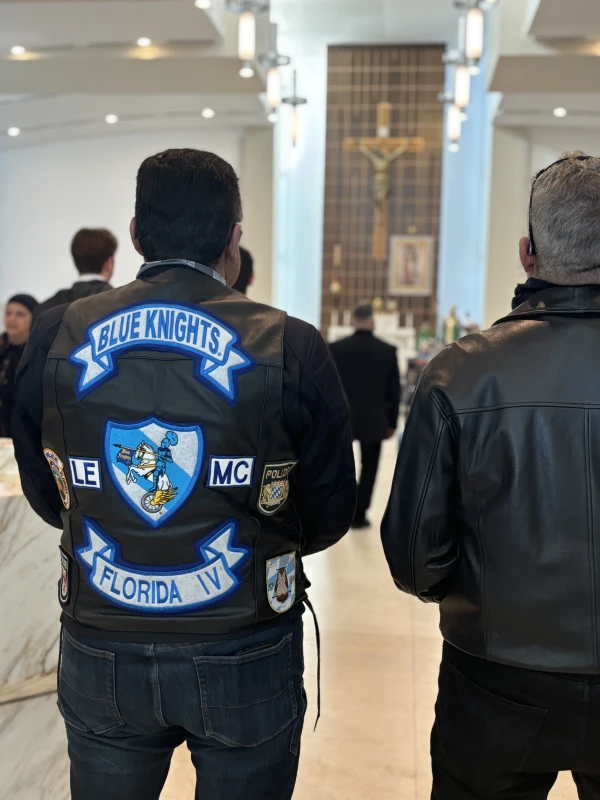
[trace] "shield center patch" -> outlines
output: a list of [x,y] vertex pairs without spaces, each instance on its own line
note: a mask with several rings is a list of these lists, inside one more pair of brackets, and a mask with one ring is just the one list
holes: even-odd
[[108,422],[105,430],[104,453],[110,477],[122,496],[138,515],[149,525],[157,527],[168,521],[185,503],[193,490],[201,471],[204,452],[204,439],[201,425],[186,425],[164,421],[152,417],[136,423]]

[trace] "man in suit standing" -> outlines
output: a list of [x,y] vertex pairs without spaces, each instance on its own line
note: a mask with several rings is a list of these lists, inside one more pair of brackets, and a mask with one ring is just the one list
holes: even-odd
[[109,282],[113,275],[115,263],[115,256],[118,245],[116,237],[109,231],[105,229],[82,229],[74,235],[71,246],[71,252],[79,277],[72,287],[60,290],[53,296],[39,305],[36,311],[36,318],[51,308],[72,302],[81,298],[105,292],[112,288]]
[[364,303],[356,308],[353,315],[354,334],[331,345],[331,351],[342,381],[351,409],[353,438],[361,443],[361,473],[358,490],[357,511],[352,527],[360,529],[371,526],[365,514],[369,508],[379,465],[382,441],[392,437],[396,431],[401,395],[400,379],[396,349],[374,336],[374,321],[372,305]]

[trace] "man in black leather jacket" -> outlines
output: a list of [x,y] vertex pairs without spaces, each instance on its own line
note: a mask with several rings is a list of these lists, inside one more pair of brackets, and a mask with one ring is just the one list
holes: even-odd
[[600,491],[600,160],[577,153],[568,155],[537,175],[532,188],[529,237],[520,242],[521,261],[530,280],[518,289],[512,312],[487,331],[463,338],[434,359],[423,374],[404,435],[389,505],[382,526],[383,544],[394,580],[401,590],[440,604],[442,634],[445,640],[432,749],[435,800],[483,800],[494,798],[546,798],[560,770],[572,770],[582,798],[600,798]]

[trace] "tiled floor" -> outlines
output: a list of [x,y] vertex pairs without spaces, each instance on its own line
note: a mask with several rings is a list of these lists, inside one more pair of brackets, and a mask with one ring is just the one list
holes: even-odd
[[[386,502],[395,456],[395,443],[386,444],[372,516],[373,530],[351,533],[332,551],[307,559],[306,570],[313,584],[311,596],[319,617],[322,637],[322,693],[323,715],[316,733],[312,733],[316,687],[316,657],[311,618],[306,615],[306,639],[307,689],[312,697],[305,728],[301,765],[295,800],[426,800],[430,794],[429,735],[432,722],[441,642],[437,628],[437,609],[400,594],[391,582],[378,537],[378,527]],[[162,800],[192,800],[195,782],[186,750],[177,752]],[[551,795],[552,800],[575,800],[576,794],[570,778],[564,775]]]

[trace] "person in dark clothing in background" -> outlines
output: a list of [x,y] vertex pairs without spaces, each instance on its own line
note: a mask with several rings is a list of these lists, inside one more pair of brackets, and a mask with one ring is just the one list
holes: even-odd
[[400,377],[396,349],[374,336],[374,319],[371,304],[361,304],[355,310],[353,316],[354,335],[330,345],[331,352],[341,378],[351,409],[353,439],[359,441],[361,449],[361,472],[358,490],[356,515],[352,527],[359,529],[369,527],[370,523],[366,516],[370,504],[379,464],[382,441],[392,437],[396,431],[401,397]]
[[72,241],[71,250],[72,257],[80,276],[71,288],[60,290],[53,296],[39,305],[36,311],[36,318],[49,309],[85,297],[97,294],[111,289],[110,281],[114,272],[115,258],[118,242],[115,236],[109,231],[105,229],[82,229],[75,234]]
[[34,313],[38,303],[32,296],[25,294],[19,294],[14,296],[8,301],[5,312],[5,333],[0,336],[0,438],[11,438],[11,420],[13,407],[17,369],[29,337]]
[[145,160],[138,173],[136,215],[131,226],[133,244],[146,261],[133,284],[45,312],[36,325],[19,371],[13,440],[24,493],[37,514],[62,531],[60,598],[63,628],[58,696],[68,735],[73,800],[159,800],[174,749],[186,741],[197,771],[197,796],[210,800],[290,800],[295,785],[306,702],[303,686],[303,604],[308,601],[303,558],[334,545],[348,531],[354,514],[356,490],[349,410],[336,369],[322,337],[313,327],[274,308],[251,302],[230,288],[238,277],[242,211],[238,179],[231,166],[214,154],[192,150],[170,150]]
[[240,246],[240,273],[236,282],[232,288],[246,296],[248,288],[253,282],[254,278],[254,269],[253,267],[254,261],[253,257],[249,251],[243,247]]

